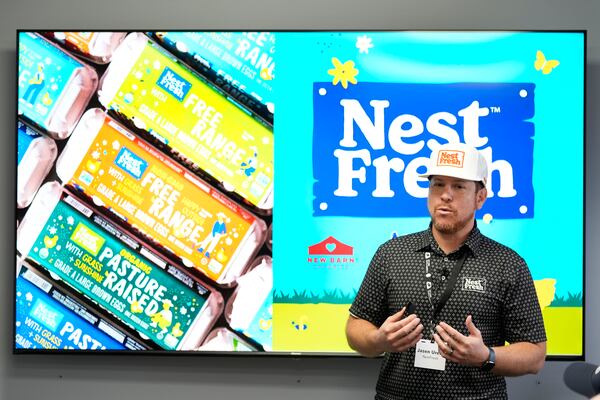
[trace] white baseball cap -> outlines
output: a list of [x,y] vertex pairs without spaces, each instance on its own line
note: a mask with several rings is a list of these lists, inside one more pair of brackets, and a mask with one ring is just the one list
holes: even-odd
[[471,181],[480,182],[486,185],[488,173],[487,162],[481,153],[475,148],[463,143],[449,143],[441,146],[431,154],[428,167],[427,173],[418,175],[421,177],[428,177],[436,175],[453,177]]

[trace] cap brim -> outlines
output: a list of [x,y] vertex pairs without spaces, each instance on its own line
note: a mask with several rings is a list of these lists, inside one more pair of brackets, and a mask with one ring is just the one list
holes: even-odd
[[466,181],[483,182],[485,183],[485,178],[481,179],[477,177],[466,177],[458,171],[455,173],[452,171],[447,170],[439,171],[434,170],[423,174],[418,174],[419,177],[426,178],[428,179],[433,176],[443,176],[466,180]]

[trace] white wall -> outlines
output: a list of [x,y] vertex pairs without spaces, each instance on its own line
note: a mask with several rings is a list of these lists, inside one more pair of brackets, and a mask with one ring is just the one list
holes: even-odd
[[[0,400],[27,399],[99,400],[104,399],[258,399],[286,398],[291,400],[320,399],[372,399],[379,365],[379,360],[327,358],[300,359],[272,358],[117,356],[16,356],[11,354],[12,336],[14,201],[10,189],[15,183],[14,131],[16,58],[16,29],[153,29],[168,28],[193,29],[498,29],[588,29],[587,109],[587,283],[586,348],[588,362],[600,364],[600,313],[596,310],[600,302],[600,269],[595,261],[600,259],[600,182],[596,177],[600,170],[600,115],[600,2],[596,0],[409,0],[338,0],[334,1],[304,0],[293,2],[269,0],[221,0],[208,2],[204,0],[98,0],[81,4],[83,0],[7,0],[0,6],[0,135],[7,144],[0,146],[0,188],[6,188],[0,198],[0,252],[6,269],[0,283],[0,314],[5,321],[0,330]],[[551,362],[539,375],[509,379],[509,392],[512,399],[578,399],[562,383],[562,373],[569,363]],[[556,200],[559,206],[563,185],[557,181]],[[568,234],[557,227],[556,235]]]

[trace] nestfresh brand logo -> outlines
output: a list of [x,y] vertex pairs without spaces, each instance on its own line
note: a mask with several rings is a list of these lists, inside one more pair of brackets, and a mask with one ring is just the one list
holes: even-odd
[[438,156],[437,166],[448,166],[460,168],[463,168],[464,156],[464,152],[460,151],[441,151]]
[[[428,193],[428,180],[418,176],[425,172],[431,153],[445,143],[465,143],[478,149],[488,162],[488,198],[481,212],[491,214],[495,218],[533,218],[534,212],[533,172],[534,100],[535,85],[531,83],[473,83],[449,84],[359,83],[344,89],[338,85],[316,82],[313,91],[314,122],[313,139],[313,173],[315,178],[313,212],[317,216],[386,217],[429,217],[424,200]],[[441,153],[437,160],[438,165],[462,168],[465,154],[457,150]]]
[[116,158],[115,164],[131,175],[135,178],[139,180],[142,176],[146,169],[148,165],[146,161],[129,150],[123,146]]
[[53,332],[56,331],[64,316],[63,314],[58,311],[53,307],[39,299],[37,299],[35,303],[30,312],[30,317],[36,321],[40,323],[49,329]]
[[87,227],[83,223],[79,223],[70,238],[71,242],[72,241],[96,257],[106,240]]
[[486,280],[483,278],[476,278],[464,277],[462,280],[462,290],[469,291],[473,291],[483,293],[487,292],[486,291]]
[[163,89],[174,97],[181,102],[184,98],[192,86],[191,83],[186,80],[179,75],[171,69],[166,66],[157,81],[157,85]]

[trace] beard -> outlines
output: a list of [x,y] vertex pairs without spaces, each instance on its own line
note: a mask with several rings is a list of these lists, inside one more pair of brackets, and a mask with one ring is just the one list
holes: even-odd
[[436,218],[435,213],[432,217],[432,223],[434,228],[439,232],[443,234],[453,234],[458,232],[470,223],[474,219],[474,214],[464,217],[466,218],[450,221],[443,221],[440,219]]

